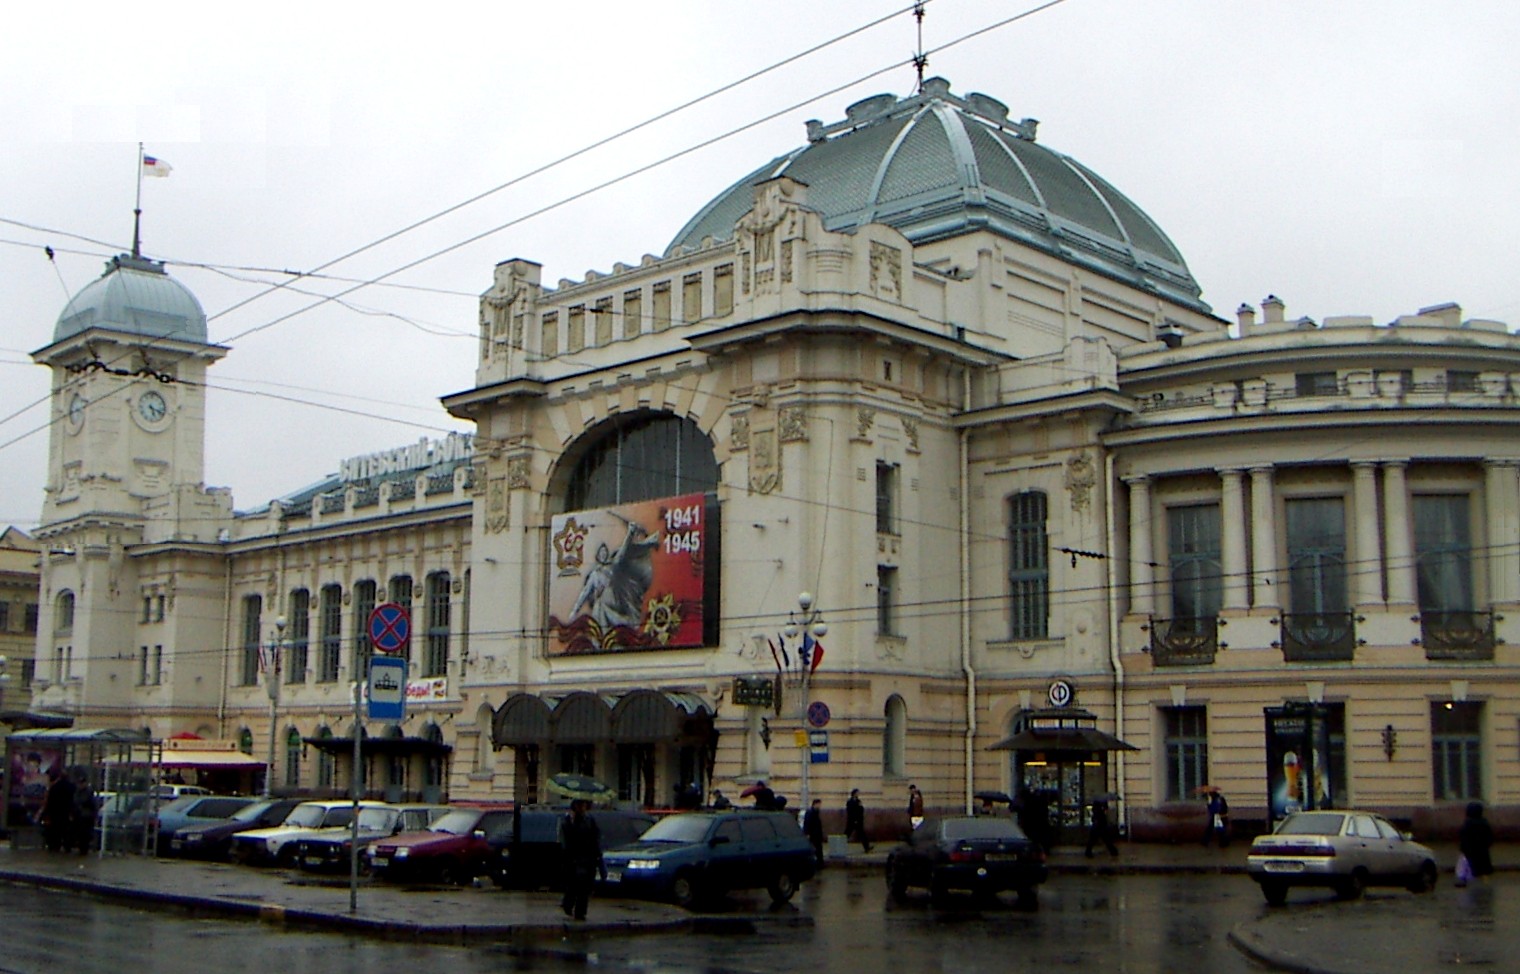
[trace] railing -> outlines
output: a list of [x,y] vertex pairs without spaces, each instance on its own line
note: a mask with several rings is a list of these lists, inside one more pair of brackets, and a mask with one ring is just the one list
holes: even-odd
[[1358,643],[1356,632],[1357,619],[1352,611],[1342,612],[1298,613],[1283,613],[1280,622],[1280,644],[1286,662],[1352,661]]
[[1218,629],[1220,622],[1216,616],[1204,617],[1181,617],[1174,619],[1157,619],[1152,617],[1146,627],[1150,634],[1149,650],[1156,666],[1204,665],[1213,663],[1219,646]]
[[1495,624],[1498,618],[1492,610],[1468,610],[1464,611],[1422,611],[1417,618],[1421,626],[1421,638],[1428,660],[1465,661],[1478,661],[1493,660],[1496,640]]

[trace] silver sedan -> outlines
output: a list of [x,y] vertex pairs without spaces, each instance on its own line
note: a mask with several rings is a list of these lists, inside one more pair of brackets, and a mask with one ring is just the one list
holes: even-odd
[[1329,810],[1292,813],[1270,834],[1255,838],[1248,855],[1247,872],[1259,885],[1269,905],[1282,905],[1291,886],[1315,886],[1332,888],[1343,899],[1356,899],[1368,885],[1403,886],[1414,892],[1430,892],[1438,878],[1434,852],[1374,813],[1351,810]]

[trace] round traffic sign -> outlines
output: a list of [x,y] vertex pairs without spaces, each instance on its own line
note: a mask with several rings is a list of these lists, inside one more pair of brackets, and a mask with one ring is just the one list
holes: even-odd
[[376,651],[388,654],[400,652],[408,641],[410,634],[410,620],[408,610],[398,603],[388,602],[376,606],[371,612],[368,622],[368,632],[371,643]]
[[812,726],[818,728],[825,727],[829,722],[831,715],[828,707],[823,701],[815,701],[809,704],[806,713],[808,723]]

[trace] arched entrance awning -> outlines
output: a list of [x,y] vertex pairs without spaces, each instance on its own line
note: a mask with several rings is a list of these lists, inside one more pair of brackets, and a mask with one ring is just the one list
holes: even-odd
[[612,710],[612,737],[620,743],[688,742],[705,739],[712,730],[712,711],[699,696],[689,693],[639,689],[623,695]]
[[570,694],[557,703],[551,715],[551,736],[556,744],[587,744],[600,743],[611,739],[611,724],[612,702],[603,696],[587,691],[578,691]]
[[535,694],[521,692],[512,695],[495,711],[492,721],[492,741],[495,746],[515,746],[547,740],[549,736],[551,707],[543,698]]
[[496,746],[617,743],[697,743],[712,737],[714,709],[698,694],[684,691],[666,691],[641,688],[621,693],[572,692],[559,698],[522,692],[512,695],[495,711],[492,721],[492,743]]

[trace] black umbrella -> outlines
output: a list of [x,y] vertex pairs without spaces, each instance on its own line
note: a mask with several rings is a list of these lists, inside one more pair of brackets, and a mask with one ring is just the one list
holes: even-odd
[[1010,796],[1004,792],[1000,791],[977,791],[973,797],[979,801],[988,801],[996,803],[1007,803],[1011,802]]

